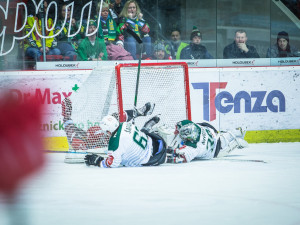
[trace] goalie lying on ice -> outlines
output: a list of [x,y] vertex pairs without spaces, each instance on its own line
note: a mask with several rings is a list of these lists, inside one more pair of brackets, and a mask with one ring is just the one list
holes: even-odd
[[176,128],[174,132],[166,129],[165,127],[161,126],[157,128],[157,132],[164,138],[168,145],[167,156],[167,163],[184,163],[192,161],[194,159],[206,159],[219,158],[228,155],[232,151],[237,148],[244,148],[248,146],[248,144],[244,139],[245,132],[240,128],[228,131],[223,131],[219,132],[211,125],[205,122],[197,124],[189,120],[184,120],[176,123]]

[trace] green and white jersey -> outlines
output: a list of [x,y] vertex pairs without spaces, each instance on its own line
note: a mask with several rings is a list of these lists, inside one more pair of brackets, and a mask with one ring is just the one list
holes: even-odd
[[182,126],[187,124],[192,123],[196,125],[200,134],[196,141],[194,142],[180,140],[182,139],[177,134],[177,141],[178,145],[173,147],[181,149],[179,150],[183,152],[184,152],[185,157],[187,162],[189,162],[195,158],[202,159],[210,159],[214,157],[215,149],[216,151],[217,140],[215,132],[211,129],[211,128],[198,125],[189,120],[184,120],[179,122]]
[[140,166],[148,162],[152,154],[152,139],[145,134],[145,133],[140,131],[136,126],[129,122],[125,122],[120,124],[119,128],[109,140],[108,153],[110,160],[109,167],[117,167],[121,165],[129,167],[135,167]]

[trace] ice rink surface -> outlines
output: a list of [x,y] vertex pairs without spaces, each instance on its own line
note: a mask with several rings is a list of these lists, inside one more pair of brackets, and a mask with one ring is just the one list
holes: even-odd
[[[9,210],[0,194],[0,224],[45,225],[154,225],[200,225],[300,225],[300,143],[277,143],[275,144],[250,144],[250,148],[234,151],[231,156],[221,160],[195,161],[191,163],[174,165],[168,164],[157,167],[102,169],[95,167],[88,167],[83,164],[63,164],[64,153],[47,153],[48,162],[42,173],[36,176],[25,184],[19,196],[19,202],[14,209]],[[261,160],[267,163],[261,162],[256,160]]]

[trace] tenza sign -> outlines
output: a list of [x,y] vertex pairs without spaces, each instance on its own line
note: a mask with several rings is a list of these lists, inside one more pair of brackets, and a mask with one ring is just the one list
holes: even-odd
[[[285,112],[286,104],[285,97],[282,92],[278,90],[274,90],[268,93],[265,91],[252,91],[249,93],[245,91],[240,91],[234,94],[227,91],[222,91],[216,94],[218,89],[225,89],[227,85],[227,82],[211,82],[209,83],[192,83],[193,88],[198,90],[198,89],[203,91],[203,119],[207,121],[212,121],[216,119],[216,113],[217,109],[220,113],[228,113],[233,110],[234,113],[241,113],[241,101],[244,100],[245,104],[245,113],[261,113],[268,112],[268,110],[272,112]],[[280,101],[273,101],[273,99],[277,99]],[[265,106],[263,103],[265,99]],[[279,102],[276,104],[273,102]]]

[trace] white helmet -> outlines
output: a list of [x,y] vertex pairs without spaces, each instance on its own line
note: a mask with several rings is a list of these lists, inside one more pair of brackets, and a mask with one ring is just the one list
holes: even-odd
[[110,131],[108,132],[112,133],[118,128],[119,124],[119,123],[115,117],[108,115],[109,116],[105,116],[102,120],[101,119],[100,126],[103,131]]

